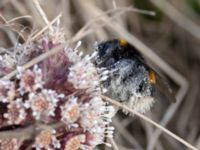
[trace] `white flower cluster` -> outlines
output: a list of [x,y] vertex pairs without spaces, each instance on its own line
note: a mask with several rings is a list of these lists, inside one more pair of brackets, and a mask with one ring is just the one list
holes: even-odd
[[[112,137],[114,128],[109,126],[112,117],[113,107],[107,105],[101,98],[100,81],[104,81],[108,78],[106,70],[100,76],[91,60],[96,54],[88,55],[82,58],[81,55],[77,50],[81,43],[79,41],[75,48],[63,48],[60,52],[30,68],[25,70],[19,67],[17,76],[7,81],[0,80],[0,106],[6,110],[1,114],[6,125],[20,125],[22,128],[28,126],[33,125],[37,126],[35,135],[31,141],[35,141],[33,145],[37,150],[50,149],[54,150],[62,148],[66,150],[73,150],[78,149],[87,150],[92,149],[98,145],[104,143],[105,136]],[[25,49],[29,49],[28,53],[23,53],[21,57],[29,57],[23,60],[30,60],[39,55],[50,50],[55,47],[65,42],[64,36],[60,29],[55,27],[53,32],[46,32],[39,40],[21,45],[16,48]],[[18,60],[15,64],[19,64]],[[0,149],[2,148],[0,144]]]

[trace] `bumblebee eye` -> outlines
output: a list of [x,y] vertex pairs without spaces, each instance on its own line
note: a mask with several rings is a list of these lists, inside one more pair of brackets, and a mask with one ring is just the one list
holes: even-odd
[[120,46],[125,46],[123,47],[127,46],[128,42],[126,40],[122,39],[119,40]]
[[156,82],[156,75],[154,71],[152,70],[150,70],[149,73],[148,77],[149,79],[149,83],[151,84],[155,84]]

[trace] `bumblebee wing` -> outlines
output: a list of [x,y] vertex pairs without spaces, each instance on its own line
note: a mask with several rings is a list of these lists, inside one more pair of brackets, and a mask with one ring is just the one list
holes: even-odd
[[168,100],[171,102],[176,102],[175,95],[171,89],[170,88],[166,81],[160,77],[157,73],[155,73],[156,81],[154,85],[155,91],[155,97],[159,95],[163,96]]
[[152,96],[159,99],[161,96],[164,97],[171,102],[176,102],[175,95],[168,84],[167,83],[157,72],[152,69],[152,66],[148,65],[142,57],[141,58],[140,60],[138,59],[140,62],[144,64],[149,71],[149,83],[153,86],[155,90],[153,91]]

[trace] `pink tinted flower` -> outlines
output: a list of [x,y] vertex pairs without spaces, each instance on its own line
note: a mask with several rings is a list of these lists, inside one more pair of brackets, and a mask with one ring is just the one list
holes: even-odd
[[0,139],[0,149],[3,150],[19,150],[20,146],[22,145],[22,141],[18,139],[14,138],[10,139],[8,138],[6,139]]
[[60,143],[56,138],[56,131],[54,130],[44,130],[40,132],[37,136],[35,140],[35,144],[32,146],[36,148],[36,150],[48,149],[52,149],[53,150],[55,147],[55,149],[58,148],[58,150],[61,146]]
[[57,94],[56,91],[44,89],[39,93],[30,93],[29,96],[28,100],[26,101],[24,105],[26,108],[30,108],[32,110],[32,114],[35,118],[37,120],[41,119],[41,117],[47,118],[51,116],[55,116],[55,110],[57,106],[60,99],[64,97],[64,95],[62,94]]
[[82,59],[71,67],[70,66],[70,71],[68,77],[69,82],[71,82],[74,86],[75,88],[80,89],[88,89],[93,90],[97,89],[97,87],[99,83],[99,77],[97,73],[97,71],[94,66],[91,62],[90,59],[92,59],[88,56],[86,56],[86,57]]
[[4,119],[5,117],[8,121],[7,120],[8,124],[15,124],[15,125],[19,124],[23,121],[25,120],[26,116],[27,115],[21,99],[16,99],[18,100],[12,101],[12,102],[8,104],[7,109],[8,109],[7,113],[4,114]]
[[[81,135],[76,135],[72,137],[67,141],[65,142],[64,146],[64,150],[75,150],[84,149],[85,145],[83,143],[87,142],[86,141],[86,136],[83,134],[79,134]],[[89,150],[88,148],[87,150]]]
[[4,102],[3,103],[12,101],[14,98],[16,93],[15,88],[15,86],[13,82],[9,81],[0,80],[0,102]]
[[36,91],[37,89],[41,89],[43,86],[42,74],[42,70],[38,68],[38,67],[36,64],[32,70],[29,69],[24,71],[23,70],[19,73],[18,77],[20,80],[19,87],[20,85],[19,90],[21,94],[28,92]]
[[70,97],[64,105],[65,106],[61,106],[61,116],[62,116],[61,120],[67,125],[68,125],[72,124],[76,122],[80,116],[80,110],[79,105],[77,101],[77,97],[71,96],[73,97]]

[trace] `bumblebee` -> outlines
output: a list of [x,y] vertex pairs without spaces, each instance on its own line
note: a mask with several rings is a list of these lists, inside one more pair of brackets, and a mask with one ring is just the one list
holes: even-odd
[[97,53],[95,60],[95,64],[97,68],[105,68],[109,71],[109,75],[107,80],[102,82],[102,86],[107,89],[107,95],[116,100],[124,104],[125,104],[139,112],[144,113],[149,110],[155,101],[155,95],[156,91],[161,91],[166,93],[164,95],[170,96],[175,101],[174,96],[165,81],[163,81],[157,73],[148,65],[143,57],[138,50],[123,39],[113,39],[115,40],[105,41],[98,43],[94,46]]

